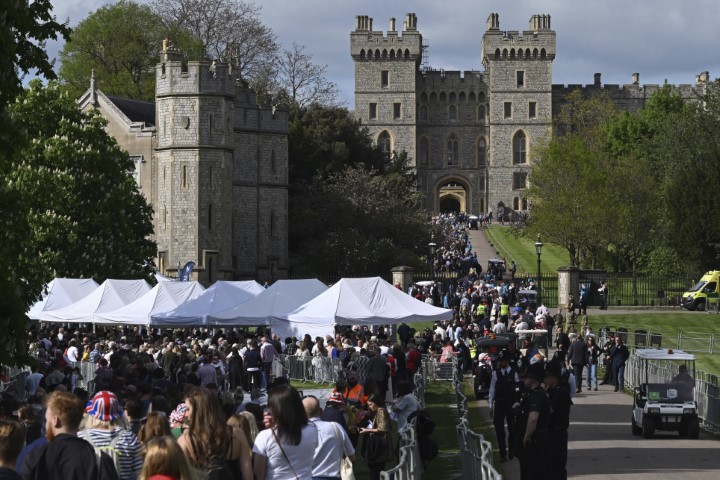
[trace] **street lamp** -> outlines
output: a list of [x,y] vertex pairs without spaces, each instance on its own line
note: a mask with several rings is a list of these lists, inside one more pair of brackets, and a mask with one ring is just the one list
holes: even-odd
[[534,243],[537,255],[537,305],[539,306],[541,303],[541,255],[543,244],[540,239],[540,235],[538,233],[537,237],[537,241]]
[[430,266],[432,274],[432,280],[435,281],[434,257],[437,245],[434,241],[434,235],[433,233],[431,237],[431,241],[428,245],[430,253],[430,257],[429,258],[430,262]]

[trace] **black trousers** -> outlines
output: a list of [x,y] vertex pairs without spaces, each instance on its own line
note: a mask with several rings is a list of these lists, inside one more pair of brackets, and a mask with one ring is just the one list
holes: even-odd
[[573,370],[573,373],[575,377],[576,385],[576,390],[581,390],[582,384],[582,374],[584,366],[584,365],[573,364],[572,366]]
[[[547,432],[540,432],[536,431],[534,437],[534,441],[528,446],[521,449],[518,454],[521,472],[520,480],[556,480],[548,476],[547,467]],[[522,438],[519,443],[522,444]]]
[[547,470],[549,479],[556,480],[567,480],[567,468],[568,440],[568,428],[550,429],[548,433]]
[[[506,457],[508,453],[514,454],[515,431],[514,418],[512,408],[508,401],[500,401],[496,400],[495,403],[493,417],[493,423],[498,441],[498,445],[501,457]],[[506,421],[508,426],[509,435],[506,443],[505,425]]]

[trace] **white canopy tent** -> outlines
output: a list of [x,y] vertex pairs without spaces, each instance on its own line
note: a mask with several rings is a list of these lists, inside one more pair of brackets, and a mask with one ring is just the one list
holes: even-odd
[[394,287],[380,277],[370,278],[344,278],[326,291],[287,315],[274,317],[271,323],[272,330],[283,338],[290,336],[300,337],[307,333],[313,336],[333,335],[335,325],[365,325],[370,326],[420,322],[434,322],[452,319],[453,314],[451,310],[435,307],[417,300]]
[[180,305],[176,308],[168,312],[152,315],[151,325],[171,327],[212,326],[217,325],[210,321],[210,316],[240,305],[255,298],[266,290],[255,280],[249,281],[218,281],[196,298]]
[[205,289],[199,282],[194,281],[190,282],[160,282],[144,295],[128,305],[112,311],[95,314],[95,323],[120,324],[142,324],[146,325],[150,323],[152,315],[170,311],[183,303],[199,296]]
[[211,325],[228,327],[239,326],[269,326],[273,317],[286,315],[298,307],[327,290],[327,286],[316,279],[304,279],[302,280],[279,280],[253,299],[208,317],[208,321]]
[[98,288],[80,300],[64,308],[42,312],[40,319],[44,321],[70,323],[93,322],[95,314],[113,311],[130,303],[147,293],[152,288],[145,280],[120,280],[108,279]]
[[99,287],[98,283],[91,279],[56,278],[47,285],[46,292],[41,299],[31,306],[26,315],[31,319],[39,321],[43,312],[63,308],[68,306],[80,300],[91,293]]

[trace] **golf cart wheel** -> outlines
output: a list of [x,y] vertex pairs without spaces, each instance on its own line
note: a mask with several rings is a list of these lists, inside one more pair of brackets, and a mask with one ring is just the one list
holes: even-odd
[[649,439],[653,437],[655,432],[655,421],[651,418],[643,418],[642,423],[642,434],[645,439]]
[[637,436],[638,436],[642,435],[643,431],[641,427],[636,425],[635,420],[634,422],[634,417],[631,417],[632,433],[632,435]]
[[699,424],[699,419],[696,418],[689,421],[687,429],[689,439],[698,439],[699,437],[699,433],[700,429]]
[[694,309],[698,311],[704,311],[705,309],[705,300],[703,299],[698,299],[694,304],[695,308]]

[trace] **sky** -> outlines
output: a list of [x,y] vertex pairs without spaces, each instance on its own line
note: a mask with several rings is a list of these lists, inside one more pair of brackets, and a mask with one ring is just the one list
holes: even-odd
[[[716,24],[720,19],[720,2],[716,0],[377,0],[255,0],[262,7],[260,18],[274,31],[282,47],[290,47],[293,42],[306,46],[316,64],[327,65],[327,78],[338,85],[341,100],[349,107],[353,107],[354,71],[349,52],[349,33],[355,28],[355,15],[368,15],[374,19],[373,30],[388,30],[390,17],[397,18],[397,28],[401,29],[406,12],[416,13],[418,29],[429,46],[429,66],[449,70],[481,70],[480,45],[487,17],[492,12],[499,13],[501,30],[526,30],[532,14],[549,14],[557,37],[557,54],[553,64],[553,84],[593,84],[593,73],[602,73],[603,84],[630,84],[632,73],[640,73],[640,82],[646,84],[681,84],[694,83],[696,74],[709,70],[712,79],[720,75],[720,30]],[[71,27],[102,5],[115,2],[108,0],[52,0],[57,20],[69,19]],[[57,57],[62,45],[55,43],[48,45],[50,57]]]

